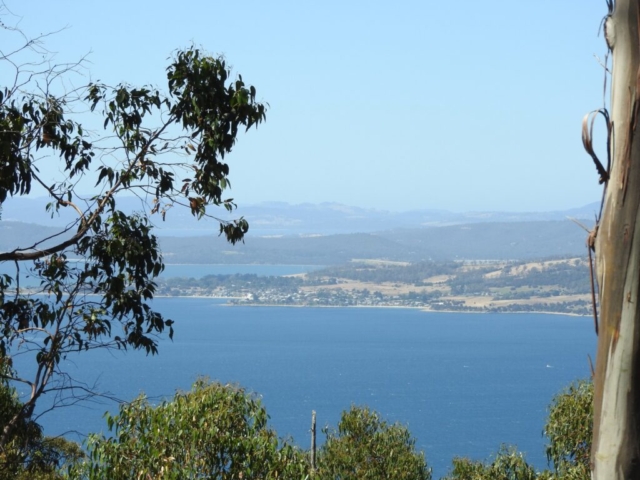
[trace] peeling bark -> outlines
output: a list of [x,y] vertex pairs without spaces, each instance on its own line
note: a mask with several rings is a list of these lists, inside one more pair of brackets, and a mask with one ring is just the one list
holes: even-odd
[[606,39],[612,53],[611,120],[611,152],[612,163],[595,245],[598,282],[600,295],[600,322],[595,379],[594,410],[594,432],[592,456],[592,479],[597,480],[640,479],[640,328],[640,142],[636,137],[639,106],[640,28],[640,9],[637,0],[618,0],[605,24]]

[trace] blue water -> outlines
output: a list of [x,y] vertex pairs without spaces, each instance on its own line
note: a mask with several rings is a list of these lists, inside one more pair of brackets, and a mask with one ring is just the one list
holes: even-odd
[[[316,409],[319,426],[336,425],[341,411],[353,404],[371,406],[389,420],[407,424],[438,479],[448,471],[452,456],[468,456],[475,459],[486,459],[504,443],[517,445],[538,468],[545,467],[542,432],[547,407],[553,395],[574,379],[588,376],[587,354],[593,355],[596,341],[589,318],[533,314],[522,315],[429,313],[408,309],[227,307],[220,300],[168,298],[154,300],[158,309],[177,321],[174,342],[162,340],[158,357],[147,357],[139,352],[120,353],[90,352],[66,360],[64,368],[77,378],[92,382],[97,379],[101,388],[129,401],[142,391],[153,397],[173,394],[176,389],[188,389],[198,375],[240,384],[262,396],[273,426],[281,436],[292,436],[298,445],[308,449],[311,411]],[[107,430],[101,414],[113,405],[92,404],[53,411],[41,419],[48,435],[72,430],[83,432]]]
[[262,276],[279,276],[306,273],[323,268],[322,266],[314,265],[272,265],[250,264],[240,265],[204,264],[200,265],[188,264],[166,264],[164,272],[160,275],[165,278],[172,277],[201,278],[208,275],[243,274],[254,274]]
[[[306,273],[323,268],[323,266],[317,265],[267,265],[257,264],[235,265],[209,264],[166,264],[165,269],[160,276],[163,278],[175,277],[192,278],[201,278],[208,275],[243,274],[254,274],[264,276],[279,276]],[[24,265],[21,270],[22,275],[21,282],[21,287],[34,287],[39,285],[40,281],[36,278],[29,276],[28,267]],[[0,262],[0,274],[8,274],[14,277],[16,272],[14,264],[7,262]]]

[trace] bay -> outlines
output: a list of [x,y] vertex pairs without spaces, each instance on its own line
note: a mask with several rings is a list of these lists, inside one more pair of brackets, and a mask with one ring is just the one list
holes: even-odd
[[[165,264],[165,270],[161,273],[160,278],[182,277],[183,278],[201,278],[208,275],[255,274],[261,276],[279,276],[306,273],[324,268],[322,265],[280,265],[258,264],[244,264],[240,265],[232,264]],[[23,266],[22,271],[21,285],[24,287],[37,287],[40,283],[40,279],[29,275],[29,268]],[[16,272],[14,264],[7,262],[0,262],[0,275],[4,274],[15,276]],[[77,261],[76,265],[81,263]]]
[[231,265],[221,264],[165,264],[165,268],[159,277],[164,278],[178,277],[189,278],[201,278],[208,275],[254,274],[261,276],[279,276],[306,273],[323,268],[323,266],[315,265],[283,265],[251,264]]
[[[300,447],[308,449],[311,411],[316,409],[319,427],[337,424],[341,411],[354,405],[367,405],[381,413],[386,420],[407,425],[438,479],[447,473],[454,455],[486,460],[504,443],[516,445],[537,468],[545,468],[543,427],[550,398],[571,381],[589,376],[587,355],[594,356],[596,340],[590,318],[540,314],[475,314],[423,312],[415,309],[229,307],[219,300],[192,298],[160,298],[153,301],[157,309],[176,321],[174,340],[161,339],[159,356],[148,357],[140,352],[92,352],[67,358],[64,367],[73,377],[91,383],[97,380],[100,389],[128,401],[143,391],[155,400],[171,395],[178,389],[187,389],[200,374],[224,382],[237,383],[261,396],[279,436],[291,436]],[[102,415],[105,410],[117,411],[113,404],[86,404],[56,410],[40,418],[48,435],[73,431],[84,433],[107,430]]]

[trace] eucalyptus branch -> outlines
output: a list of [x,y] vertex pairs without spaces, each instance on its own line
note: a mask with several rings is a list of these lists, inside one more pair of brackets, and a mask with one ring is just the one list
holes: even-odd
[[[39,259],[60,252],[73,245],[77,244],[79,240],[85,236],[95,221],[103,211],[105,207],[122,185],[123,181],[123,176],[121,176],[97,204],[97,208],[92,214],[80,227],[77,233],[69,239],[49,248],[36,250],[27,251],[19,248],[10,252],[0,253],[0,262],[8,260],[20,261],[33,260]],[[142,158],[146,155],[146,146],[141,151],[129,165],[126,172],[131,173],[136,166],[135,160]],[[165,126],[153,136],[156,137],[164,130]],[[154,141],[153,137],[150,141]]]
[[[29,398],[3,428],[0,437],[0,450],[6,445],[19,422],[33,418],[36,402],[45,393],[55,393],[55,405],[85,400],[96,393],[89,386],[79,385],[66,375],[61,360],[73,352],[93,350],[138,349],[157,354],[159,335],[166,330],[173,336],[173,322],[152,309],[149,303],[157,291],[153,280],[164,267],[157,238],[152,233],[151,215],[172,206],[189,209],[194,215],[218,221],[232,244],[241,239],[249,227],[243,218],[229,223],[204,209],[210,205],[234,206],[231,200],[223,200],[222,193],[228,186],[229,167],[224,159],[234,146],[239,128],[249,128],[264,121],[266,107],[255,101],[255,88],[244,85],[241,78],[231,82],[224,59],[207,55],[194,48],[177,52],[168,71],[168,92],[162,95],[156,88],[121,85],[112,88],[94,84],[68,90],[68,74],[77,73],[87,59],[74,63],[54,63],[52,54],[20,64],[17,57],[39,48],[38,41],[22,44],[22,51],[9,48],[0,52],[0,60],[15,70],[14,86],[4,92],[0,105],[1,148],[10,153],[0,166],[0,200],[29,194],[33,184],[44,189],[57,210],[70,207],[77,216],[73,221],[25,246],[0,253],[0,260],[16,263],[15,298],[0,303],[0,339],[8,359],[33,357],[37,370],[29,380],[15,373],[15,378],[31,388]],[[146,202],[142,213],[128,215],[116,208],[118,196],[125,191],[158,203],[152,208]],[[105,132],[89,131],[73,120],[81,105],[93,112],[99,104]],[[41,281],[39,287],[25,288],[19,282],[22,261],[33,261],[33,272]],[[59,161],[61,176],[50,181],[37,168],[43,162]],[[81,179],[93,177],[98,194],[88,197],[77,194]],[[79,267],[66,260],[70,250],[87,261]],[[2,281],[0,295],[11,291],[12,281]],[[65,93],[59,97],[54,94],[60,85]]]
[[61,205],[66,206],[70,206],[77,212],[81,222],[84,222],[85,217],[83,212],[72,202],[64,200],[61,196],[56,193],[51,187],[41,180],[39,176],[35,172],[31,174],[36,180],[50,195],[52,197]]

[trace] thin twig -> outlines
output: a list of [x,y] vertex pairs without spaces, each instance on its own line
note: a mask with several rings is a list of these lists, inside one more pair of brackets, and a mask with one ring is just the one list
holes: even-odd
[[592,303],[592,307],[594,319],[594,324],[595,332],[597,336],[599,335],[598,318],[596,299],[595,285],[593,264],[592,255],[592,246],[587,244],[589,261],[590,277],[591,293]]

